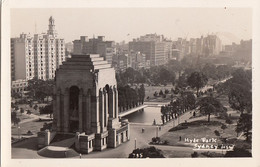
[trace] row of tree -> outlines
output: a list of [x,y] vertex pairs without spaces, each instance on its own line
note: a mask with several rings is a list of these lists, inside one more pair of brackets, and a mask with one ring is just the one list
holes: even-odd
[[119,112],[121,112],[138,106],[142,104],[143,104],[145,96],[145,89],[143,83],[140,87],[132,88],[128,85],[124,86],[119,86],[118,89],[118,100]]
[[161,116],[162,122],[163,124],[171,119],[176,118],[181,114],[185,112],[190,109],[194,109],[195,107],[196,102],[196,98],[193,93],[194,92],[188,91],[184,91],[186,92],[181,92],[179,97],[174,101],[172,100],[169,105],[163,106],[161,108]]
[[241,114],[237,124],[236,132],[239,133],[239,132],[243,132],[246,137],[247,141],[249,141],[252,128],[252,71],[250,70],[236,69],[232,74],[232,78],[228,80],[225,83],[217,85],[216,90],[221,94],[228,95],[230,107],[238,111],[240,111]]
[[121,72],[116,75],[117,81],[123,85],[129,84],[140,83],[144,83],[157,85],[161,84],[162,86],[171,82],[174,86],[176,82],[176,78],[179,78],[180,82],[177,80],[178,85],[181,87],[187,86],[187,79],[192,73],[197,72],[203,73],[208,79],[220,80],[229,76],[230,76],[233,70],[232,66],[228,65],[215,65],[211,63],[201,64],[197,64],[191,59],[185,58],[180,61],[175,60],[171,60],[165,65],[153,66],[149,69],[144,69],[144,68],[137,70],[132,69],[134,68],[127,68],[125,72]]

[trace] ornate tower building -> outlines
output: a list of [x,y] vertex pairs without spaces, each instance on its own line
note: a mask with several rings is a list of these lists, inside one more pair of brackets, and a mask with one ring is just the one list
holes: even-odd
[[48,32],[47,30],[48,35],[52,35],[56,37],[57,37],[57,34],[55,28],[55,21],[53,17],[51,16],[49,19],[49,27]]
[[54,93],[54,115],[53,128],[59,133],[77,133],[76,150],[87,153],[93,150],[102,150],[108,147],[116,147],[122,143],[129,140],[129,126],[127,120],[119,120],[118,115],[118,97],[117,84],[115,76],[115,70],[101,57],[97,54],[90,55],[74,55],[62,64],[56,72],[55,81],[56,83]]

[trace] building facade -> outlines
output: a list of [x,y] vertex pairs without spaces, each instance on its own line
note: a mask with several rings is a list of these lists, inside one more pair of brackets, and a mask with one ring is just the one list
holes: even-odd
[[13,81],[15,80],[22,79],[29,80],[35,78],[46,80],[49,79],[53,79],[55,75],[55,71],[58,66],[62,64],[63,61],[65,61],[65,46],[64,39],[57,38],[57,33],[55,29],[54,19],[51,16],[49,19],[49,28],[46,34],[36,34],[32,36],[29,34],[21,34],[19,38],[11,38],[11,77]]
[[104,36],[98,36],[97,38],[93,37],[94,38],[90,39],[86,36],[82,36],[81,35],[80,40],[74,40],[73,42],[73,46],[74,50],[73,53],[76,54],[98,54],[102,57],[110,64],[112,64],[112,58],[116,51],[115,42],[113,41],[105,41]]
[[17,92],[15,93],[21,92],[21,93],[25,91],[25,89],[28,85],[28,82],[25,80],[14,80],[16,81],[12,81],[11,84],[11,91],[13,92]]
[[92,54],[88,55],[74,55],[61,65],[59,69],[56,71],[54,97],[54,116],[53,126],[54,130],[60,133],[73,133],[78,132],[78,137],[76,141],[76,149],[81,152],[88,153],[94,150],[102,150],[108,147],[114,148],[124,142],[128,141],[130,135],[129,126],[127,120],[119,120],[118,109],[118,97],[117,84],[115,76],[115,71],[110,64],[97,54]]
[[146,55],[146,60],[149,60],[151,66],[163,65],[166,64],[170,56],[171,58],[172,56],[172,41],[168,40],[165,39],[162,35],[152,34],[147,34],[144,36],[139,37],[141,38],[135,39],[131,42],[129,42],[129,51],[140,52]]

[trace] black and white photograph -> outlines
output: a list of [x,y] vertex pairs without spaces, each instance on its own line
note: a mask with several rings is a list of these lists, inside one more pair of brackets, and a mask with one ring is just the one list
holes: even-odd
[[[69,160],[86,162],[90,160],[95,162],[109,159],[121,161],[122,164],[132,162],[139,163],[143,158],[147,162],[153,159],[157,162],[148,166],[162,165],[167,158],[167,165],[171,166],[176,162],[189,160],[196,165],[196,160],[203,160],[202,166],[207,165],[206,160],[215,159],[219,162],[227,160],[234,161],[245,160],[252,161],[251,166],[259,166],[260,162],[255,160],[256,142],[260,138],[256,136],[259,131],[256,118],[257,96],[253,90],[257,90],[256,77],[257,55],[255,50],[259,45],[259,39],[255,40],[256,18],[256,11],[253,4],[260,4],[253,0],[245,7],[228,5],[206,6],[157,6],[147,7],[143,5],[137,6],[124,6],[117,7],[112,5],[92,7],[85,4],[78,7],[46,6],[48,7],[24,5],[9,5],[6,11],[8,18],[8,26],[3,25],[6,18],[2,20],[2,33],[5,44],[1,46],[1,77],[1,108],[1,137],[8,141],[6,145],[1,147],[1,156],[5,155],[11,161],[23,164],[24,160],[30,161],[34,159],[49,160]],[[2,1],[2,7],[8,2]],[[4,153],[8,147],[8,154]]]

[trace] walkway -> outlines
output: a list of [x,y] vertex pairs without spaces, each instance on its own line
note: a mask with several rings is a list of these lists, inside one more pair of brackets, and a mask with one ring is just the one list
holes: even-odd
[[122,117],[130,114],[140,110],[149,106],[146,105],[142,105],[137,107],[124,111],[124,112],[119,113],[119,117]]

